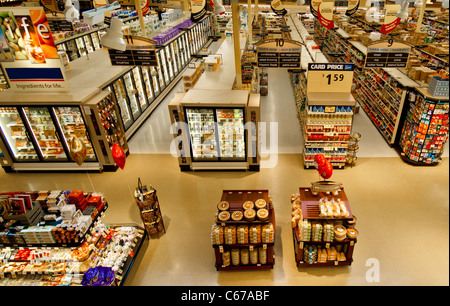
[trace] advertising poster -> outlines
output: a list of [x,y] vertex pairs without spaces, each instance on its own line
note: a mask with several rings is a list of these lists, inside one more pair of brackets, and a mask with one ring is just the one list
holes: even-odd
[[27,58],[29,59],[31,63],[36,64],[42,64],[46,62],[45,56],[38,39],[37,34],[32,23],[30,16],[16,16],[16,22],[19,28],[23,41],[24,46],[26,53]]
[[348,7],[345,13],[345,15],[350,16],[356,13],[359,7],[360,1],[361,0],[349,0],[348,3]]
[[29,11],[31,19],[39,40],[41,47],[46,59],[58,59],[59,57],[55,43],[51,34],[50,27],[45,14],[45,11],[41,9],[37,10],[34,9]]
[[280,16],[284,16],[286,13],[287,15],[287,11],[284,7],[280,0],[274,0],[270,3],[272,11],[277,15]]
[[387,34],[392,31],[397,27],[401,20],[400,18],[396,16],[397,14],[401,9],[401,5],[399,4],[396,4],[392,5],[386,5],[385,8],[385,16],[384,23],[381,28],[380,32],[383,34]]
[[[19,92],[65,92],[69,89],[68,84],[65,78],[64,69],[58,55],[43,8],[35,7],[31,8],[25,7],[9,7],[0,9],[1,29],[0,41],[6,40],[10,52],[12,56],[13,61],[0,61],[5,72],[5,76],[12,91]],[[1,52],[0,59],[3,58],[3,52]]]
[[322,0],[311,0],[310,5],[310,10],[312,14],[316,17],[318,17],[318,9],[320,5],[322,2]]
[[7,62],[14,61],[13,55],[10,49],[5,36],[2,29],[0,27],[0,62],[4,61]]
[[322,1],[319,5],[317,13],[318,13],[318,19],[322,26],[323,26],[328,29],[330,29],[334,28],[333,13],[334,6],[334,2],[326,2]]
[[194,22],[196,22],[200,20],[205,16],[206,12],[206,0],[191,0],[191,20]]

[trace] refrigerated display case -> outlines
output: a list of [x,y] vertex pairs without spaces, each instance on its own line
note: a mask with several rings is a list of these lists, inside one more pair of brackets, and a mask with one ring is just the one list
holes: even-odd
[[259,170],[258,141],[258,131],[257,127],[260,116],[260,94],[250,94],[245,90],[202,90],[193,88],[186,93],[177,93],[169,105],[169,111],[174,129],[174,137],[178,147],[180,169],[183,171],[188,170],[238,169],[243,170]]
[[102,48],[100,41],[100,32],[104,32],[105,26],[101,26],[96,29],[70,37],[58,40],[55,43],[58,51],[63,51],[67,54],[70,61],[72,61],[84,55],[89,54]]
[[148,88],[146,84],[143,81],[143,77],[141,76],[141,72],[138,66],[135,66],[132,71],[134,83],[136,87],[137,94],[141,111],[142,112],[148,107],[147,96],[145,92],[147,90],[144,88]]
[[24,124],[17,107],[0,107],[0,127],[2,131],[2,135],[4,142],[8,147],[8,150],[4,150],[5,152],[9,151],[11,153],[14,160],[23,161],[35,161],[39,159],[27,129]]

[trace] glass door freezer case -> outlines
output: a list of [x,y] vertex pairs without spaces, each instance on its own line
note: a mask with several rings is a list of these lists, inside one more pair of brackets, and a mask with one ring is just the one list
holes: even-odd
[[[51,105],[47,104],[9,105],[0,104],[0,149],[4,155],[2,167],[7,171],[42,171],[113,170],[117,169],[111,153],[112,144],[118,143],[127,154],[128,149],[123,126],[119,116],[118,106],[111,92],[102,91],[83,104]],[[71,157],[70,144],[75,137],[82,141],[86,148],[86,156],[81,166]]]
[[259,170],[258,141],[258,124],[260,116],[260,94],[250,94],[245,90],[200,90],[192,89],[185,93],[177,93],[169,105],[174,141],[172,147],[176,149],[181,170],[229,170],[233,169],[240,170]]

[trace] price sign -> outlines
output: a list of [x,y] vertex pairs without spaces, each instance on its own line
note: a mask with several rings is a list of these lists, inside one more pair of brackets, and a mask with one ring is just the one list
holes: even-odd
[[308,65],[307,84],[307,92],[350,92],[353,80],[353,71],[354,67],[352,64],[340,63],[326,63],[322,64],[318,63],[311,63]]
[[265,40],[258,44],[256,49],[257,51],[257,57],[258,67],[263,68],[301,68],[301,49],[302,45],[295,41],[286,39],[280,39],[271,39]]

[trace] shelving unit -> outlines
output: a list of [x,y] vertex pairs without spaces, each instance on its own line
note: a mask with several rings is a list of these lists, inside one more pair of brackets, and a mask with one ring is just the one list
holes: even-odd
[[[324,242],[323,237],[314,242],[312,238],[308,240],[302,240],[299,227],[302,221],[310,221],[314,224],[323,224],[331,222],[333,224],[343,224],[345,227],[348,221],[352,224],[346,226],[349,228],[355,226],[355,219],[352,214],[348,199],[343,189],[340,190],[336,196],[320,193],[317,195],[313,195],[310,188],[301,187],[299,190],[299,197],[301,204],[302,218],[297,226],[292,228],[295,258],[298,267],[304,268],[308,267],[325,266],[329,267],[338,266],[348,266],[352,264],[353,260],[354,248],[357,241],[356,238],[351,239],[347,237],[340,241],[338,241],[334,238]],[[330,201],[333,199],[341,199],[345,204],[350,216],[343,218],[320,217],[319,200],[323,197],[327,197]],[[343,253],[345,256],[345,260],[338,258],[329,260],[329,256],[326,261],[319,260],[320,255],[316,254],[315,258],[309,258],[313,260],[310,263],[304,260],[305,254],[310,247],[316,249],[317,254],[319,249],[329,252],[335,248],[337,253]]]
[[[256,270],[260,270],[273,269],[275,261],[274,249],[275,237],[275,214],[273,205],[268,190],[224,190],[220,202],[227,202],[230,207],[226,210],[231,216],[233,212],[240,211],[244,214],[243,204],[248,201],[254,203],[261,198],[266,202],[266,206],[269,213],[266,221],[260,221],[257,216],[255,221],[246,221],[245,218],[240,221],[235,221],[231,219],[224,221],[220,221],[217,216],[215,225],[213,226],[212,239],[215,258],[215,264],[217,271]],[[222,237],[218,239],[224,243],[216,243],[221,231],[223,231]],[[215,226],[218,230],[217,236],[214,233]],[[219,213],[223,211],[219,209]],[[249,236],[245,239],[245,235]],[[236,243],[229,243],[230,241]]]
[[398,150],[402,159],[406,162],[415,165],[437,165],[440,161],[444,148],[445,143],[448,141],[449,127],[449,101],[448,97],[435,97],[428,93],[427,89],[423,88],[417,88],[417,94],[413,98],[408,110],[399,143]]
[[[35,191],[23,193],[30,198],[33,208],[30,212],[38,216],[31,220],[23,214],[14,214],[5,204],[10,196],[17,196],[18,192],[2,193],[0,224],[1,229],[0,236],[0,285],[38,285],[43,286],[58,285],[62,286],[79,285],[85,273],[90,269],[98,266],[111,267],[114,275],[113,285],[123,285],[127,275],[134,261],[135,256],[139,251],[145,236],[144,230],[134,224],[116,224],[106,225],[101,222],[108,205],[102,194],[77,191],[53,190],[49,191]],[[71,204],[75,209],[67,209]]]

